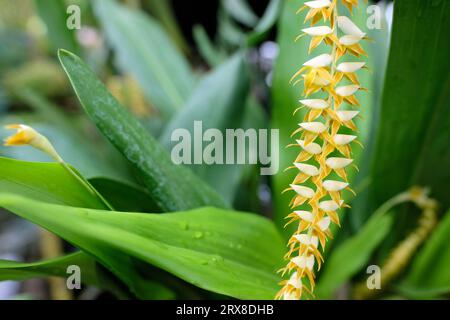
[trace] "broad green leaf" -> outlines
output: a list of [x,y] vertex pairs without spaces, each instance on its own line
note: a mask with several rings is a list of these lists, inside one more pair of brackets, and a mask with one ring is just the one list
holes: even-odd
[[154,212],[152,213],[160,212],[160,208],[154,203],[149,193],[140,187],[129,184],[106,178],[93,178],[88,180],[94,187],[112,206],[114,208],[119,211],[148,212]]
[[27,162],[0,157],[0,191],[18,194],[28,198],[56,204],[86,207],[96,209],[107,209],[100,199],[96,197],[80,184],[78,180],[59,164],[53,163],[47,163]]
[[67,26],[67,20],[70,14],[66,13],[67,7],[63,1],[45,0],[34,0],[37,10],[37,11],[44,22],[47,30],[50,43],[55,53],[60,48],[61,48],[80,54],[80,49],[75,36],[75,30],[70,30]]
[[45,278],[50,276],[63,277],[67,278],[70,275],[67,271],[69,266],[75,265],[80,268],[82,280],[83,283],[105,289],[115,294],[121,298],[130,298],[125,296],[123,289],[120,289],[115,282],[108,279],[106,274],[100,270],[100,266],[90,257],[81,252],[78,252],[53,259],[36,262],[28,263],[5,260],[0,260],[0,281],[10,280],[15,281],[20,281],[37,278]]
[[147,262],[171,273],[200,288],[237,298],[248,299],[272,299],[278,288],[276,270],[281,265],[284,246],[278,233],[270,221],[257,215],[227,211],[214,208],[205,208],[184,212],[165,214],[150,214],[114,212],[56,205],[30,200],[16,195],[2,194],[0,198],[0,206],[51,231],[84,250],[92,253],[102,260],[107,258],[104,253],[123,253]]
[[169,155],[137,120],[121,105],[117,101],[80,58],[62,49],[59,53],[59,58],[84,109],[98,128],[135,168],[156,204],[164,211],[173,211],[189,209],[207,205],[224,206],[224,202],[220,196],[187,168],[173,164]]
[[119,65],[123,70],[130,73],[137,79],[144,90],[149,101],[161,111],[168,118],[183,106],[185,101],[189,96],[195,83],[195,79],[187,62],[174,45],[166,33],[157,22],[142,12],[125,7],[112,0],[93,1],[94,9],[106,33],[109,42],[116,52]]
[[386,214],[374,214],[357,234],[342,243],[335,249],[331,253],[325,262],[323,271],[320,275],[316,291],[317,298],[326,299],[332,298],[333,293],[342,285],[363,268],[365,267],[374,251],[387,235],[391,228],[393,220],[392,215]]
[[400,285],[411,288],[417,291],[416,295],[420,298],[424,298],[431,295],[436,296],[445,292],[450,292],[450,247],[448,243],[448,237],[450,233],[450,211],[447,212],[435,230],[434,230],[422,249],[418,253],[414,260],[412,261],[410,270],[406,278]]
[[386,75],[381,113],[380,113],[374,166],[372,172],[373,190],[375,205],[415,184],[431,187],[432,194],[444,207],[449,205],[448,191],[450,187],[450,150],[447,145],[450,133],[450,61],[448,57],[450,46],[448,35],[450,28],[450,20],[448,14],[450,3],[446,1],[399,0],[394,2],[394,15],[389,58]]
[[[78,180],[65,170],[61,165],[53,163],[37,163],[20,161],[4,158],[0,158],[0,192],[4,192],[13,193],[31,199],[42,201],[49,203],[97,209],[106,209],[104,203],[81,185]],[[166,288],[154,291],[155,286],[160,287],[160,285],[148,281],[139,275],[135,267],[134,261],[128,256],[116,252],[110,253],[108,247],[101,251],[99,260],[120,279],[128,285],[133,293],[141,298],[153,299],[158,292],[166,292]],[[89,256],[82,259],[92,259]],[[87,273],[92,271],[85,270]],[[106,259],[107,263],[103,263]]]
[[[210,128],[219,130],[225,139],[225,129],[242,128],[246,111],[246,100],[249,89],[249,78],[244,53],[238,53],[218,67],[201,81],[184,108],[170,121],[161,137],[162,144],[170,151],[179,141],[171,141],[172,134],[178,129],[185,129],[189,131],[191,137],[189,149],[191,152],[193,164],[196,150],[195,144],[199,144],[205,147],[213,142],[202,143],[203,136],[198,136],[194,127],[194,121],[201,121],[203,133]],[[210,165],[192,164],[190,168],[207,182],[230,203],[233,199],[244,165],[230,164],[218,164]],[[224,138],[222,153],[226,157],[226,142]],[[200,156],[204,156],[202,151],[196,151],[201,152]]]

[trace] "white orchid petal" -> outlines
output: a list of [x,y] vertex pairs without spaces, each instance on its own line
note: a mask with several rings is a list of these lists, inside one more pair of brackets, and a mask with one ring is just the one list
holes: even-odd
[[300,123],[299,126],[308,131],[319,134],[327,130],[327,126],[320,122],[302,122],[304,123]]
[[291,276],[288,282],[288,285],[290,285],[297,289],[301,289],[302,287],[302,281],[300,277],[299,278],[297,272],[294,272]]
[[334,32],[333,31],[330,27],[326,26],[315,26],[317,27],[313,27],[302,29],[303,32],[311,36],[325,36],[330,34]]
[[359,70],[363,67],[365,66],[365,62],[342,62],[344,63],[340,63],[336,68],[336,70],[345,73],[351,73],[355,72]]
[[313,270],[315,261],[315,259],[314,255],[309,255],[306,259],[306,266],[309,270]]
[[320,173],[318,168],[312,165],[301,163],[294,163],[295,166],[303,173],[309,176],[316,176]]
[[292,291],[290,292],[285,292],[283,295],[283,300],[288,301],[293,300],[297,301],[298,300],[294,292]]
[[339,43],[345,46],[350,46],[355,44],[362,40],[362,37],[350,35],[346,35],[339,38]]
[[316,155],[321,153],[322,151],[322,149],[320,145],[316,143],[312,142],[305,146],[304,140],[297,140],[298,145],[300,146],[306,151],[311,154]]
[[311,236],[310,241],[310,246],[316,247],[317,249],[319,241],[319,240],[317,236]]
[[315,194],[314,190],[308,187],[291,184],[291,188],[299,195],[305,198],[310,198],[314,197],[314,193]]
[[346,188],[349,184],[345,182],[338,181],[332,180],[326,180],[323,182],[323,186],[327,191],[331,192],[335,192],[340,191]]
[[298,256],[291,259],[292,264],[293,263],[300,268],[303,269],[306,267],[306,258],[303,256]]
[[337,19],[338,28],[345,34],[348,35],[358,36],[362,38],[363,37],[365,36],[365,32],[364,34],[356,25],[352,20],[345,16],[339,16]]
[[337,87],[336,90],[336,94],[342,97],[347,97],[352,95],[357,92],[360,88],[360,86],[356,85],[348,85],[346,86]]
[[326,216],[328,217],[325,217],[318,222],[318,224],[319,228],[323,231],[327,230],[331,222],[331,221],[330,217]]
[[351,135],[340,134],[336,134],[333,138],[333,141],[338,145],[345,145],[351,142],[357,138],[357,136]]
[[328,201],[323,201],[319,203],[319,208],[325,212],[331,212],[335,211],[341,207],[339,206],[343,204],[343,200],[340,201],[340,205],[338,205],[335,201],[331,200],[326,200]]
[[309,212],[310,211],[306,211],[300,210],[302,211],[294,211],[294,213],[302,219],[308,222],[312,222],[314,217],[313,213]]
[[329,103],[322,99],[303,99],[305,100],[300,100],[299,102],[308,107],[312,109],[324,109],[329,107]]
[[314,68],[320,68],[325,67],[330,65],[333,60],[333,57],[329,54],[322,54],[309,60],[302,65],[307,66]]
[[359,114],[359,111],[347,110],[343,111],[337,111],[336,114],[339,119],[340,120],[344,122],[352,120],[355,117]]
[[332,169],[340,169],[344,168],[353,162],[353,159],[344,158],[340,157],[331,157],[326,160],[326,165]]
[[318,244],[318,238],[317,236],[313,236],[306,234],[298,234],[293,236],[296,239],[302,244],[308,246],[312,246],[317,248]]
[[329,7],[331,5],[331,1],[329,0],[317,0],[313,1],[308,1],[304,3],[307,7],[314,9],[317,9]]

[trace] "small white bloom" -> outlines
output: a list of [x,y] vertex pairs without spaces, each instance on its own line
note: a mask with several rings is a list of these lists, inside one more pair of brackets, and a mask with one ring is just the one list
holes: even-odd
[[316,77],[313,82],[316,85],[322,87],[326,86],[331,83],[330,82],[330,81],[326,79],[320,77]]
[[323,186],[327,191],[331,192],[335,192],[340,191],[346,188],[349,184],[345,182],[338,181],[332,180],[326,180],[323,182]]
[[308,246],[312,246],[317,248],[318,244],[318,237],[316,236],[311,236],[307,234],[297,234],[299,235],[294,235],[294,238],[298,240],[301,244]]
[[309,60],[302,65],[307,66],[314,68],[320,68],[325,67],[330,65],[333,59],[331,55],[329,54],[322,54]]
[[352,120],[355,117],[359,114],[359,111],[347,110],[343,111],[336,111],[337,116],[339,119],[340,120],[344,122]]
[[314,197],[314,193],[315,194],[314,190],[308,187],[291,184],[290,183],[291,188],[299,195],[305,198],[310,198]]
[[365,36],[365,33],[362,32],[353,22],[353,21],[346,16],[338,16],[337,21],[338,27],[344,34],[349,35],[357,36],[361,38]]
[[285,292],[283,295],[283,300],[287,301],[292,300],[298,300],[295,295],[294,292]]
[[316,0],[314,1],[308,1],[304,3],[307,7],[315,9],[325,8],[330,6],[331,4],[330,0]]
[[329,107],[329,105],[325,100],[321,99],[305,99],[303,100],[299,100],[299,102],[308,107],[312,109],[324,109],[328,107]]
[[318,222],[318,224],[319,228],[323,231],[327,230],[331,222],[331,221],[330,217],[326,216],[328,217],[325,217]]
[[294,213],[300,217],[302,219],[308,222],[312,222],[314,217],[313,213],[312,213],[308,211],[294,211]]
[[337,66],[336,70],[345,73],[351,73],[355,72],[359,70],[363,67],[365,66],[365,62],[344,62],[342,63],[341,63]]
[[307,269],[311,270],[313,269],[315,260],[313,255],[310,255],[306,257],[304,256],[298,256],[291,259],[291,263],[292,262],[302,269],[309,268]]
[[316,143],[312,142],[305,146],[305,144],[303,140],[297,140],[298,145],[300,146],[306,151],[311,154],[315,154],[313,155],[320,154],[322,151],[322,149],[320,145]]
[[349,85],[345,86],[341,86],[337,88],[336,89],[336,94],[337,94],[342,97],[347,97],[352,95],[357,92],[360,88],[358,85]]
[[355,44],[359,42],[362,38],[362,37],[350,35],[346,35],[339,38],[339,43],[345,46],[350,46]]
[[351,135],[340,134],[336,134],[333,138],[333,141],[338,145],[344,145],[348,144],[357,138],[357,136]]
[[[328,201],[323,201],[319,203],[319,208],[325,212],[331,212],[336,211],[340,207],[335,201],[331,200],[326,200]],[[343,200],[342,199],[340,205],[344,204],[343,203]]]
[[295,166],[303,173],[309,176],[315,176],[319,174],[320,173],[318,168],[312,165],[301,163],[294,163]]
[[313,27],[302,29],[302,31],[311,36],[325,36],[331,34],[333,31],[330,27],[326,26],[315,26],[317,27]]
[[288,282],[288,284],[292,286],[297,289],[301,289],[302,287],[302,281],[300,277],[299,278],[297,272],[294,272],[291,276]]
[[320,122],[302,122],[304,123],[300,123],[299,126],[308,131],[319,134],[327,130],[327,126]]
[[341,169],[347,166],[353,162],[353,159],[344,158],[340,157],[331,157],[326,160],[326,165],[332,169]]

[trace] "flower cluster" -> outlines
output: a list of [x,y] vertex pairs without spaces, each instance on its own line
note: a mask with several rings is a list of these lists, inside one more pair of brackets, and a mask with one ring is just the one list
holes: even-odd
[[[365,67],[365,62],[342,61],[349,56],[360,57],[367,54],[359,43],[367,37],[349,18],[338,14],[338,8],[342,3],[351,11],[358,4],[357,0],[317,0],[305,2],[298,12],[308,10],[305,21],[311,21],[311,26],[302,30],[304,32],[298,37],[311,36],[309,53],[323,43],[332,48],[330,53],[316,56],[304,63],[291,79],[293,85],[303,82],[303,99],[299,101],[301,105],[295,112],[302,108],[307,108],[303,121],[293,135],[298,137],[295,145],[301,149],[299,154],[290,168],[298,172],[292,184],[284,191],[291,191],[295,193],[290,205],[292,212],[287,216],[289,224],[297,221],[298,227],[288,242],[289,249],[286,255],[287,266],[281,270],[283,276],[289,273],[289,279],[281,282],[282,288],[276,297],[280,299],[301,299],[305,293],[312,297],[315,284],[315,268],[320,269],[323,260],[322,253],[327,241],[331,236],[330,227],[331,223],[339,225],[338,209],[347,205],[342,201],[342,192],[345,188],[350,191],[346,169],[353,163],[351,146],[358,138],[350,131],[356,131],[354,120],[358,115],[360,105],[355,95],[359,90],[363,90],[355,72]],[[315,25],[322,21],[324,25]]]

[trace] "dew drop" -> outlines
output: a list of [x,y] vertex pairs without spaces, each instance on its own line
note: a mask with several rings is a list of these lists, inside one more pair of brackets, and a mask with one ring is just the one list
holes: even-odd
[[199,231],[196,231],[194,234],[194,238],[197,239],[203,238],[204,235],[203,232]]

